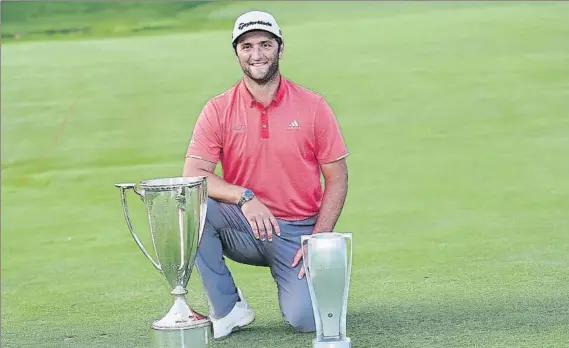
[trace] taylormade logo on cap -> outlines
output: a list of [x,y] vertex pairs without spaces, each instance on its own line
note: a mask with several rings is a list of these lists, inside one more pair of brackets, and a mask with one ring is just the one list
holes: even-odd
[[234,26],[232,38],[232,42],[234,43],[238,37],[250,31],[257,30],[261,30],[269,32],[282,39],[282,33],[279,26],[276,21],[274,17],[270,14],[266,12],[256,11],[250,11],[238,17],[236,21]]
[[256,24],[264,25],[268,26],[272,26],[273,25],[269,22],[259,21],[252,21],[250,22],[244,23],[240,23],[238,27],[238,29],[242,30],[243,29],[249,26]]

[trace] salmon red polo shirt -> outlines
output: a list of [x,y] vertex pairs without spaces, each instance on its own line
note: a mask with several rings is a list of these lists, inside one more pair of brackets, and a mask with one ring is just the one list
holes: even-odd
[[320,164],[332,162],[348,156],[348,152],[337,121],[330,107],[321,96],[281,77],[278,91],[275,98],[266,108],[254,100],[243,81],[207,102],[197,119],[186,155],[215,163],[221,162],[224,180],[229,183],[250,189],[268,208],[276,218],[292,221],[305,219],[318,214],[323,194],[320,176]]

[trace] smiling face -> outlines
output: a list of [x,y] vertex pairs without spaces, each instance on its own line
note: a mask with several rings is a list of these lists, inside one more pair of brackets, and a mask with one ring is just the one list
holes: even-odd
[[243,35],[240,39],[236,47],[236,52],[239,63],[245,75],[258,84],[262,85],[267,83],[275,77],[279,69],[279,60],[282,56],[283,46],[279,51],[279,45],[275,38],[272,34],[262,31],[253,31]]

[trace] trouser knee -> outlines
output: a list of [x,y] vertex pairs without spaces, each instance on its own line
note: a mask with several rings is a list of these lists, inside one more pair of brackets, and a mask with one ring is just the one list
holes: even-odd
[[220,214],[220,202],[217,201],[211,198],[208,198],[207,203],[206,221],[208,220],[213,221],[219,218]]
[[217,229],[216,227],[219,227],[220,223],[221,214],[221,210],[220,203],[212,198],[208,198],[207,205],[207,209],[203,234],[215,234]]
[[312,310],[304,309],[299,309],[286,313],[285,317],[287,322],[298,332],[304,333],[313,332],[315,331],[315,322]]

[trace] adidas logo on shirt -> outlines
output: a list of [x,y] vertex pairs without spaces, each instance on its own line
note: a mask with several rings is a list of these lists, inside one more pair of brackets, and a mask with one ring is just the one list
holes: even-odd
[[292,130],[296,130],[300,129],[300,126],[296,120],[294,120],[288,125],[287,129]]

